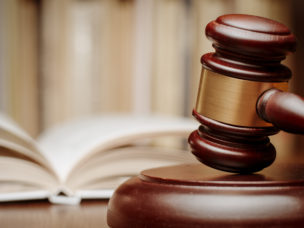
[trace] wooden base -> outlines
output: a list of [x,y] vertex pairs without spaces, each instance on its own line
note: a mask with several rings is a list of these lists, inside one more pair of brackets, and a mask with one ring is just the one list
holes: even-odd
[[304,164],[300,165],[289,164],[279,165],[275,164],[259,173],[244,175],[227,173],[209,168],[201,164],[192,164],[152,169],[144,171],[137,177],[128,180],[117,189],[109,203],[107,217],[107,221],[110,227],[270,227],[301,227],[304,223]]

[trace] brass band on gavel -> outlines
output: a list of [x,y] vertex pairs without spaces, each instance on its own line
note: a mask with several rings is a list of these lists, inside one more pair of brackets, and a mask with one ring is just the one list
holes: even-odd
[[235,78],[219,74],[203,68],[200,81],[198,95],[195,110],[200,114],[211,119],[228,124],[247,127],[268,127],[273,125],[265,121],[258,116],[256,112],[256,104],[262,93],[270,89],[275,88],[284,91],[288,91],[288,82],[266,82],[252,81]]

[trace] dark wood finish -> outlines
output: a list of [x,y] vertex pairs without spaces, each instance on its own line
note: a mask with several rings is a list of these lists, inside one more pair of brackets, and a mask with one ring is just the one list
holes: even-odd
[[217,227],[301,227],[304,223],[304,165],[293,165],[275,166],[265,169],[262,173],[249,175],[234,175],[215,170],[199,164],[160,168],[144,171],[137,177],[131,179],[118,188],[114,195],[110,200],[107,218],[110,227]]
[[193,113],[194,117],[202,124],[199,129],[193,132],[189,137],[189,143],[192,149],[192,152],[198,160],[207,165],[217,169],[232,172],[246,173],[259,171],[268,166],[275,160],[276,152],[274,147],[267,136],[277,133],[278,130],[272,127],[264,128],[248,128],[229,125],[215,121],[200,115],[194,110]]
[[[257,127],[235,126],[213,120],[199,114],[194,109],[193,114],[202,125],[189,136],[189,142],[193,153],[201,162],[219,170],[215,170],[200,164],[185,165],[153,169],[144,171],[137,177],[130,179],[119,187],[115,192],[109,203],[107,221],[111,227],[302,227],[304,223],[304,164],[275,164],[267,168],[275,160],[275,150],[267,137],[278,132],[278,127]],[[291,77],[291,71],[280,63],[288,53],[295,50],[295,39],[287,27],[277,22],[263,18],[245,15],[225,15],[208,24],[206,31],[208,38],[212,40],[215,53],[209,53],[200,58],[204,68],[226,76],[255,81],[268,82],[285,82]],[[270,91],[259,98],[258,110],[262,117],[280,127],[286,128],[289,120],[294,118],[302,119],[291,110],[302,112],[300,108],[295,109],[287,106],[288,101],[287,97],[292,97],[292,106],[299,101],[289,94]],[[228,174],[220,170],[243,173],[243,174]],[[263,170],[255,175],[247,173]],[[297,123],[292,120],[293,127]]]
[[[293,0],[291,1],[292,11],[291,16],[292,14],[292,24],[293,32],[297,38],[297,41],[300,45],[297,46],[297,50],[295,54],[292,59],[293,75],[293,79],[291,85],[291,90],[297,94],[304,97],[304,79],[303,74],[304,70],[304,66],[303,62],[304,58],[304,45],[302,45],[304,42],[304,31],[303,27],[304,21],[304,15],[303,11],[304,7],[304,1]],[[292,138],[293,139],[293,143],[294,148],[303,148],[301,149],[295,150],[293,156],[299,157],[299,156],[303,155],[304,149],[303,151],[304,145],[304,135],[297,135]]]
[[79,205],[67,205],[51,204],[47,201],[34,201],[20,202],[0,203],[0,224],[1,228],[28,227],[59,228],[73,227],[74,228],[98,228],[104,228],[108,227],[106,220],[106,214],[108,201],[94,200],[90,201],[84,201]]
[[287,81],[291,76],[291,71],[279,62],[285,58],[286,54],[295,50],[295,37],[290,32],[288,28],[282,24],[272,20],[256,16],[242,15],[233,15],[226,15],[219,17],[214,21],[210,22],[206,27],[206,35],[213,43],[215,49],[215,53],[209,53],[202,56],[201,61],[204,67],[215,72],[229,76],[244,79],[256,81],[272,81],[272,82]]
[[262,95],[257,104],[257,111],[260,116],[265,120],[272,123],[277,127],[282,130],[292,133],[304,134],[304,99],[297,95],[290,93],[284,92],[274,89],[267,91]]
[[[295,38],[288,28],[282,24],[269,19],[247,15],[234,15],[224,15],[209,23],[206,28],[206,35],[213,43],[215,49],[215,53],[208,53],[202,56],[201,61],[204,68],[229,77],[233,77],[247,80],[265,82],[282,82],[287,81],[291,76],[291,71],[279,62],[285,58],[287,54],[294,51],[296,45]],[[243,173],[246,172],[256,172],[270,165],[274,161],[276,154],[275,149],[270,142],[268,136],[276,133],[281,127],[285,130],[292,131],[300,120],[300,116],[304,115],[304,106],[296,108],[292,108],[287,98],[283,104],[279,104],[283,98],[294,97],[294,96],[281,95],[277,102],[274,102],[274,96],[268,101],[266,106],[264,101],[259,103],[259,107],[266,107],[259,114],[266,120],[274,123],[274,127],[265,128],[238,126],[232,126],[228,124],[215,121],[199,115],[195,110],[193,112],[196,119],[202,124],[201,127],[190,135],[189,140],[193,153],[201,162],[214,168],[226,171]],[[296,132],[300,134],[304,129],[301,124],[299,124]],[[293,111],[299,111],[298,115]],[[292,122],[295,124],[288,124]],[[303,130],[298,129],[302,127]]]

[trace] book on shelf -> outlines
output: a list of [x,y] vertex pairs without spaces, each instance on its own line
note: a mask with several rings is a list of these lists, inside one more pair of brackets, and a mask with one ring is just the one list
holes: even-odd
[[[78,203],[83,199],[109,198],[117,186],[128,177],[136,175],[142,170],[149,168],[195,161],[190,152],[185,149],[185,140],[191,131],[197,128],[197,123],[191,119],[179,117],[174,118],[154,116],[144,117],[120,115],[97,116],[75,120],[56,126],[44,132],[35,140],[28,135],[8,117],[0,114],[0,202],[25,200],[46,199],[53,203],[62,203],[73,204]],[[175,139],[180,146],[175,148],[171,147],[161,146],[157,139],[165,139]]]

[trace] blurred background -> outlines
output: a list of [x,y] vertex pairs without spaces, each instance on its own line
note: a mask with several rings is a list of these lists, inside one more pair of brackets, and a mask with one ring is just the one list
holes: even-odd
[[[290,90],[304,96],[304,80],[301,74],[304,69],[304,1],[298,0],[131,0],[0,0],[0,109],[18,122],[31,136],[36,137],[41,131],[72,118],[112,112],[120,112],[144,115],[152,113],[176,116],[190,116],[196,97],[201,68],[200,55],[212,51],[211,43],[205,38],[204,28],[208,22],[223,14],[234,13],[254,14],[277,20],[288,26],[297,35],[298,45],[296,54],[288,57],[284,63],[293,70],[293,78],[290,84]],[[272,138],[281,157],[304,155],[304,138],[281,133]]]

